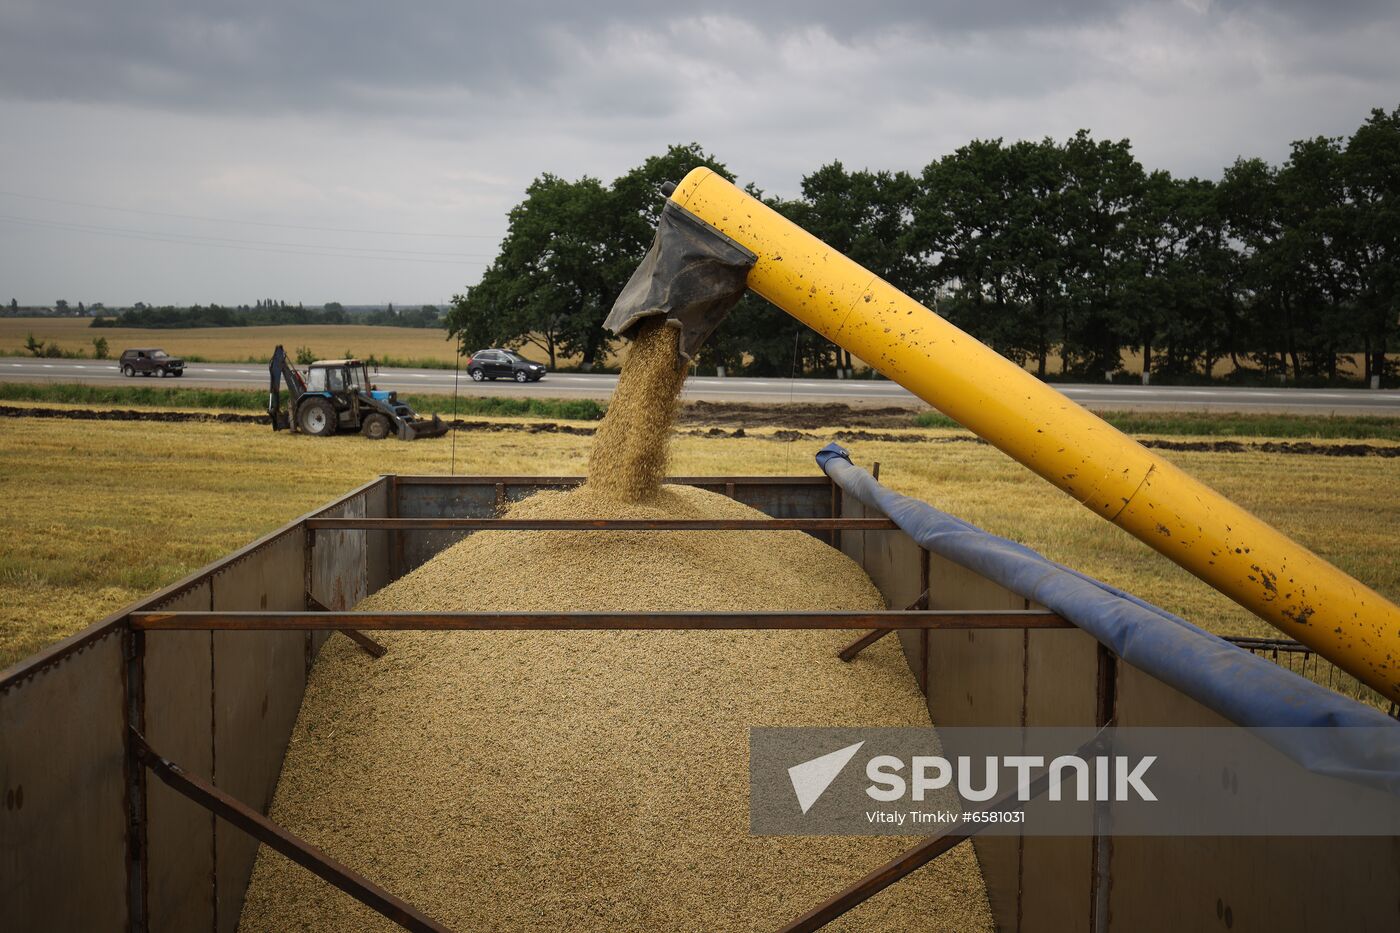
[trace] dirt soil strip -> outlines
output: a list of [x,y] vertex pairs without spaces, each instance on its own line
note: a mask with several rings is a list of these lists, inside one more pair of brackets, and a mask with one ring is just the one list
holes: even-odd
[[[75,420],[163,422],[172,423],[227,423],[268,425],[268,416],[261,414],[229,412],[203,412],[115,409],[62,409],[0,405],[0,417],[57,418]],[[555,433],[585,436],[592,436],[597,429],[549,422],[504,423],[480,421],[467,421],[459,419],[448,423],[457,430],[494,432],[498,431],[528,433]]]
[[[1391,446],[1359,443],[1320,444],[1308,441],[1276,441],[1246,442],[1223,440],[1168,440],[1157,438],[1136,438],[1145,447],[1164,450],[1221,453],[1241,453],[1254,452],[1342,457],[1363,457],[1400,458],[1400,445]],[[267,424],[267,416],[253,413],[164,411],[117,409],[62,409],[0,405],[0,417],[59,418],[77,420]],[[676,432],[683,436],[714,438],[749,438],[783,442],[818,441],[907,443],[986,443],[982,439],[972,436],[930,436],[856,430],[844,430],[824,435],[786,428],[767,434],[748,434],[743,426],[732,430],[711,427]],[[549,422],[498,422],[459,420],[448,422],[455,430],[536,434],[544,433],[591,437],[597,428]],[[760,418],[759,425],[773,423]],[[682,416],[682,422],[697,420]]]
[[854,407],[839,403],[764,404],[693,401],[684,405],[677,420],[683,424],[739,426],[752,428],[761,426],[816,430],[837,427],[881,428],[914,428],[914,411],[907,407]]

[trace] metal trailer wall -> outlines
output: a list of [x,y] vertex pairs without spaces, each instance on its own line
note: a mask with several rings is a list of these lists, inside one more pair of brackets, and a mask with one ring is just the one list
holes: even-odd
[[[1185,837],[1069,838],[976,836],[974,840],[996,922],[1002,933],[1171,929],[1349,930],[1400,929],[1400,838]],[[1113,656],[1085,632],[1070,630],[931,631],[899,633],[906,660],[924,691],[932,720],[942,726],[1008,726],[1103,725],[1112,716],[1120,726],[1227,726],[1229,722],[1182,693]],[[927,585],[931,609],[1038,609],[1028,599],[921,548],[902,530],[843,533],[841,548],[865,568],[894,608],[909,605]],[[849,495],[842,502],[843,517],[885,517]]]
[[[307,609],[308,580],[316,581],[311,595],[330,608],[344,608],[386,581],[387,549],[385,532],[320,532],[311,553],[300,519],[0,674],[0,899],[4,929],[59,931],[210,931],[228,933],[235,930],[258,843],[127,763],[127,725],[142,729],[154,748],[189,771],[264,812],[274,791],[311,662],[324,635],[296,632],[169,632],[148,636],[131,632],[125,621],[131,612],[167,609]],[[387,517],[389,482],[379,478],[311,515]]]
[[[430,557],[462,533],[318,531],[312,539],[299,520],[0,675],[0,894],[7,929],[128,930],[135,909],[154,931],[235,930],[257,843],[127,764],[126,724],[142,726],[153,747],[190,771],[264,811],[272,796],[311,662],[327,633],[197,632],[130,633],[124,621],[130,612],[163,609],[303,609],[311,602],[342,610]],[[1394,928],[1400,895],[1400,845],[1394,839],[1056,839],[989,837],[975,840],[995,915],[1003,931],[1258,928]],[[1115,715],[1122,725],[1219,725],[1221,719],[1178,692],[1112,657],[1082,631],[900,632],[903,649],[936,722],[946,725],[1091,725]],[[901,531],[827,533],[864,567],[894,607],[908,606],[927,588],[932,609],[1040,609],[1016,594],[921,549]],[[540,488],[568,488],[577,477],[390,477],[374,481],[311,515],[329,517],[484,517]],[[876,517],[824,477],[677,479],[732,496],[776,517]]]
[[[269,806],[315,654],[330,632],[131,632],[125,621],[131,613],[162,610],[304,610],[318,603],[332,610],[346,609],[459,538],[462,533],[304,529],[309,517],[488,517],[504,504],[542,489],[570,487],[582,481],[574,477],[385,477],[367,484],[0,674],[0,900],[4,929],[96,931],[128,930],[233,933],[258,847],[251,838],[128,763],[126,729],[133,724],[162,755],[263,813]],[[837,501],[825,476],[796,478],[677,478],[725,494],[776,517],[830,517]]]
[[[543,490],[564,490],[583,483],[582,477],[478,476],[401,476],[389,478],[397,506],[391,516],[402,518],[471,518],[492,516],[507,504]],[[733,498],[776,518],[809,518],[832,517],[839,489],[824,476],[808,477],[676,477],[667,481],[674,484],[692,485]],[[393,578],[407,573],[471,532],[444,530],[393,531]]]

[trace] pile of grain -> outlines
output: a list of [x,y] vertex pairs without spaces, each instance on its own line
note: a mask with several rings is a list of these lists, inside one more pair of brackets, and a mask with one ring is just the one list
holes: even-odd
[[[756,837],[748,834],[748,731],[751,726],[927,726],[927,712],[893,639],[885,639],[849,666],[833,657],[850,632],[578,632],[384,633],[389,654],[372,661],[345,638],[328,641],[313,671],[271,811],[271,816],[456,930],[742,930],[771,928],[810,907],[912,844],[906,837]],[[885,604],[862,570],[838,551],[801,532],[485,532],[472,535],[360,604],[363,610],[496,611],[869,610]],[[666,434],[678,386],[674,330],[652,326],[639,337],[593,454],[588,485],[566,493],[541,493],[510,508],[520,518],[754,518],[761,514],[725,497],[688,487],[662,487]],[[964,844],[849,914],[834,929],[969,931],[992,928],[982,880],[970,846]],[[394,929],[385,920],[266,848],[259,855],[241,919],[243,931]]]

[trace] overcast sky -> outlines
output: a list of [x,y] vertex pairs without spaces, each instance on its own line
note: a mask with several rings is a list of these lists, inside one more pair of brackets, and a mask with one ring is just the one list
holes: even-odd
[[1116,3],[1088,0],[981,2],[710,2],[675,9],[629,0],[494,3],[339,0],[247,0],[223,5],[185,0],[0,0],[0,300],[240,304],[267,296],[308,303],[442,302],[476,280],[505,230],[504,215],[538,173],[613,178],[670,143],[697,141],[770,193],[793,194],[802,175],[826,162],[913,171],[975,137],[1064,138],[1083,126],[1102,138],[1129,138],[1146,167],[1214,177],[1240,154],[1282,161],[1293,138],[1350,133],[1372,108],[1400,106],[1400,5],[1392,0]]

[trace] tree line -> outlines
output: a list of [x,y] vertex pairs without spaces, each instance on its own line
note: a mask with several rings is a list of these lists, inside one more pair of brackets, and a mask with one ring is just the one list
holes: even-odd
[[293,305],[279,300],[257,300],[256,305],[224,306],[216,304],[187,306],[148,306],[142,303],[114,314],[94,317],[90,327],[189,328],[317,324],[363,324],[421,328],[443,327],[443,313],[434,305],[396,310],[393,305],[361,313],[349,311],[339,302],[329,302],[318,308],[307,308],[300,303]]
[[[1137,352],[1154,379],[1177,382],[1204,381],[1226,360],[1238,382],[1288,377],[1299,383],[1330,383],[1395,375],[1400,364],[1385,355],[1400,348],[1400,112],[1376,109],[1351,136],[1300,139],[1281,166],[1242,156],[1214,179],[1180,178],[1141,166],[1127,141],[1096,140],[1085,130],[1064,141],[975,140],[915,172],[850,170],[835,161],[804,177],[797,197],[779,198],[746,188],[768,205],[1009,357],[1044,376],[1099,380],[1123,373],[1123,350]],[[600,364],[612,341],[601,322],[649,244],[661,203],[660,187],[702,164],[733,180],[725,165],[698,145],[673,146],[607,185],[589,176],[572,182],[547,173],[534,181],[509,216],[509,231],[479,283],[455,297],[446,324],[466,353],[485,346],[536,346],[555,364],[558,356],[578,357],[586,370]],[[701,363],[764,375],[827,373],[850,366],[842,351],[751,294],[704,347]]]

